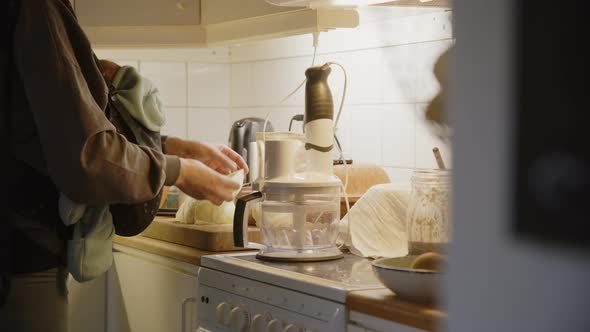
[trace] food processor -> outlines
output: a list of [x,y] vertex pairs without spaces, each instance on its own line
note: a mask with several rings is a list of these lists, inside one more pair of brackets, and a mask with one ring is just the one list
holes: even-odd
[[[340,178],[334,175],[333,168],[334,126],[333,118],[334,114],[332,97],[327,81],[331,69],[329,63],[321,66],[310,67],[306,71],[304,129],[305,134],[304,151],[305,166],[303,172],[298,172],[295,158],[299,141],[288,137],[280,138],[270,135],[264,141],[264,180],[258,190],[237,199],[234,217],[234,246],[260,249],[257,255],[259,259],[275,261],[318,261],[338,259],[344,256],[336,244],[340,219],[340,199],[342,184]],[[254,204],[260,204],[261,218],[260,223],[261,243],[248,242],[247,234],[249,215]]]

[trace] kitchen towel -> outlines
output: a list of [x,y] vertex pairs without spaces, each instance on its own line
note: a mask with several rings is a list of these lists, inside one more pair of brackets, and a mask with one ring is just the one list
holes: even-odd
[[[410,190],[395,184],[380,184],[372,187],[360,198],[341,221],[340,228],[340,238],[346,239],[344,243],[350,252],[358,256],[371,258],[392,257],[402,257],[408,254],[407,238],[405,227],[406,212],[410,196]],[[348,232],[350,226],[350,233],[346,236]]]

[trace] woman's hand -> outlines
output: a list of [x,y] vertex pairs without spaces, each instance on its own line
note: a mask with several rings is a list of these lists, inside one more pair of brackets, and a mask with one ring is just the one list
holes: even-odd
[[224,174],[228,174],[242,168],[245,175],[250,171],[246,163],[240,155],[225,145],[221,144],[210,144],[201,142],[200,145],[201,149],[200,154],[197,158],[208,166],[217,171]]
[[193,159],[200,161],[211,168],[222,174],[228,174],[242,168],[246,175],[249,171],[248,166],[240,155],[225,145],[221,144],[213,144],[197,141],[184,140],[176,137],[168,137],[166,145],[166,149],[168,154],[176,155],[182,158]]
[[181,164],[180,173],[175,185],[184,193],[196,199],[203,200],[203,199],[211,201],[214,205],[219,205],[226,201],[233,201],[233,193],[240,188],[241,184],[233,180],[229,177],[218,172],[201,162],[196,160],[181,158]]

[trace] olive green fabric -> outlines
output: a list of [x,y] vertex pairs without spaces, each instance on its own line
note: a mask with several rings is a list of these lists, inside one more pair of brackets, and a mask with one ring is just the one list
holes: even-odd
[[123,66],[118,70],[113,79],[112,83],[116,91],[115,98],[122,104],[132,117],[143,125],[148,129],[155,132],[159,131],[166,121],[165,115],[162,109],[162,104],[157,87],[147,78],[140,75],[134,67],[128,66]]

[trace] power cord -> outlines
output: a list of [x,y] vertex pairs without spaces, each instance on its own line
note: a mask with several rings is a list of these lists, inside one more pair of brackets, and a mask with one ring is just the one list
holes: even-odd
[[304,121],[304,114],[299,114],[295,115],[291,118],[288,131],[291,131],[292,127],[293,120],[294,121]]
[[[313,31],[313,46],[314,50],[312,60],[311,66],[312,68],[315,64],[316,57],[319,40],[319,32],[315,31],[314,33]],[[306,80],[306,77],[291,93],[284,98],[278,103],[279,105],[286,101],[288,99],[298,91],[305,84]],[[266,137],[265,132],[266,134],[266,129],[268,121],[272,112],[273,112],[274,108],[270,108],[272,109],[266,114],[264,123],[263,128],[263,135],[262,133],[263,138],[262,141],[264,142]]]

